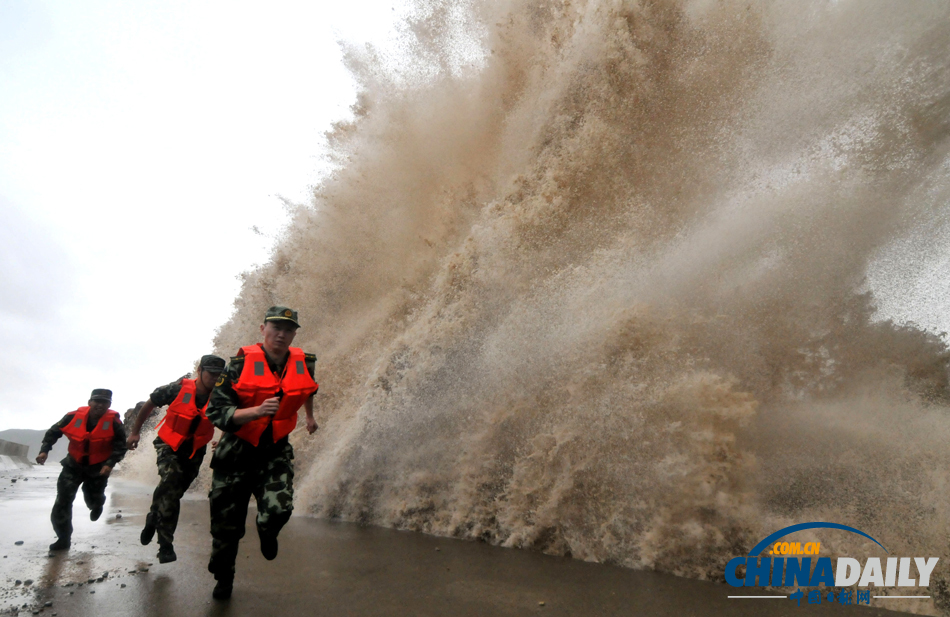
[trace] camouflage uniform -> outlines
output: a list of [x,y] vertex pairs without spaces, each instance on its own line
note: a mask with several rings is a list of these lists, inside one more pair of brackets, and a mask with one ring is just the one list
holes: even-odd
[[[290,518],[293,508],[293,449],[286,436],[274,443],[272,429],[268,426],[256,447],[233,434],[241,428],[233,422],[233,415],[240,403],[232,384],[238,381],[244,366],[244,357],[232,357],[228,366],[215,385],[206,415],[223,433],[211,461],[213,475],[210,493],[212,548],[209,570],[220,580],[233,578],[235,561],[239,542],[245,533],[245,524],[249,500],[253,494],[257,502],[258,512],[256,522],[259,534],[275,537]],[[306,354],[305,361],[309,373],[313,378],[316,358],[313,354]],[[286,362],[275,365],[268,356],[267,361],[270,368],[276,375],[282,375]]]
[[[72,533],[72,507],[76,495],[81,485],[85,503],[91,511],[102,508],[106,499],[105,494],[108,478],[99,475],[103,466],[113,467],[126,455],[126,435],[122,424],[116,419],[113,425],[114,434],[112,455],[104,462],[91,465],[86,465],[76,461],[69,454],[61,461],[62,469],[57,484],[57,496],[51,514],[51,523],[58,538],[69,540]],[[48,453],[56,442],[63,436],[62,430],[71,420],[73,416],[68,414],[46,431],[39,453]]]
[[[198,474],[208,446],[200,447],[192,457],[193,443],[191,438],[183,442],[176,452],[159,437],[152,442],[156,450],[158,472],[161,479],[154,492],[150,513],[154,517],[159,544],[165,546],[172,545],[180,511],[180,500]],[[181,380],[162,386],[151,393],[150,400],[156,407],[166,406],[173,402],[181,390]],[[198,408],[203,407],[207,399],[196,394],[195,402]]]

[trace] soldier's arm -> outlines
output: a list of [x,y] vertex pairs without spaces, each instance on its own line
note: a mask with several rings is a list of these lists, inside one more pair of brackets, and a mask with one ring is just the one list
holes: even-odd
[[238,379],[243,368],[243,357],[232,357],[224,372],[220,375],[210,396],[206,414],[208,418],[215,426],[223,431],[231,433],[238,431],[241,427],[232,420],[239,402],[237,395],[232,385]]
[[133,423],[127,442],[128,447],[132,450],[136,448],[140,439],[141,428],[150,416],[155,408],[171,404],[178,395],[181,389],[181,379],[177,381],[157,388],[150,394],[149,398],[140,410]]
[[73,414],[69,413],[64,416],[60,421],[52,426],[45,434],[41,444],[40,451],[36,459],[39,464],[44,464],[52,447],[63,435],[62,430],[70,421]]
[[274,416],[279,408],[280,400],[276,397],[272,397],[262,402],[259,406],[235,409],[232,415],[232,422],[239,426],[247,423],[253,420],[266,416]]
[[[307,432],[312,435],[320,428],[317,424],[317,420],[313,416],[313,398],[316,393],[315,391],[303,404],[303,410],[307,417]],[[316,371],[317,357],[311,353],[304,354],[304,361],[307,366],[307,370],[310,374],[310,378],[316,383],[317,379],[315,375]],[[321,386],[317,384],[317,390]]]
[[313,434],[319,428],[315,419],[313,411],[313,396],[311,396],[305,401],[304,406],[306,417],[306,425],[309,434]]
[[149,396],[149,402],[152,403],[153,408],[165,406],[171,404],[177,397],[181,390],[181,379],[155,389]]
[[[318,426],[313,413],[313,398],[316,393],[316,391],[304,402],[304,407],[306,418],[307,429],[309,434],[313,434],[318,428]],[[305,354],[305,363],[311,377],[315,380],[315,368],[316,356],[312,354]]]
[[244,357],[232,357],[228,365],[217,381],[211,395],[206,413],[207,417],[212,423],[223,431],[233,433],[238,431],[242,425],[254,419],[269,415],[273,417],[279,406],[279,399],[273,397],[254,407],[240,408],[240,400],[233,388],[233,384],[239,380],[244,364]]
[[140,409],[135,419],[130,433],[127,439],[127,445],[129,449],[136,449],[140,438],[140,431],[145,422],[150,416],[155,407],[151,400],[147,400]]
[[[120,461],[124,458],[127,450],[127,438],[124,426],[117,418],[113,425],[113,448],[111,456],[104,462],[104,468],[109,468],[109,471]],[[106,473],[102,475],[108,475],[108,471]]]
[[311,377],[316,383],[315,372],[315,364],[318,358],[313,354],[305,353],[305,365]]

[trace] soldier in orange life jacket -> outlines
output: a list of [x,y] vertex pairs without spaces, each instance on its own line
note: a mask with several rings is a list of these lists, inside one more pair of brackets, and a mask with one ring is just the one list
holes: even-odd
[[195,379],[184,378],[156,389],[139,411],[127,441],[129,449],[135,449],[140,439],[141,428],[156,407],[168,405],[165,417],[158,427],[158,434],[153,443],[156,450],[160,481],[154,492],[151,508],[139,539],[143,545],[149,544],[157,530],[159,546],[158,557],[160,564],[177,560],[173,544],[179,516],[181,498],[197,476],[207,448],[214,435],[214,427],[204,414],[215,382],[225,367],[225,360],[215,355],[206,355],[201,358]]
[[110,409],[112,393],[109,389],[94,389],[87,405],[67,414],[50,428],[45,435],[36,461],[41,465],[45,464],[50,450],[63,434],[69,439],[68,456],[61,461],[62,468],[57,485],[57,496],[51,514],[51,521],[58,540],[49,546],[52,551],[69,549],[71,543],[72,525],[72,504],[81,485],[85,502],[90,510],[90,519],[95,522],[101,515],[105,501],[105,490],[111,470],[126,454],[126,437],[118,413]]
[[276,305],[267,310],[261,328],[263,343],[242,347],[215,385],[207,411],[207,417],[224,432],[212,457],[211,466],[213,473],[210,495],[212,550],[209,569],[218,581],[212,595],[220,601],[229,598],[232,592],[238,543],[244,535],[248,503],[252,495],[256,498],[258,511],[256,521],[261,551],[266,559],[273,560],[278,552],[277,534],[290,518],[293,508],[293,449],[287,438],[297,425],[298,412],[302,405],[305,411],[307,431],[312,435],[318,428],[313,415],[313,396],[319,387],[314,380],[315,356],[290,346],[299,327],[296,310]]

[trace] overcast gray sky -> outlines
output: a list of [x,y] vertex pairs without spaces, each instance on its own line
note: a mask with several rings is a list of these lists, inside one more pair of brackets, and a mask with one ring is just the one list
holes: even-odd
[[[230,317],[240,273],[264,261],[285,217],[278,194],[302,203],[322,173],[322,137],[332,121],[345,117],[356,91],[342,64],[338,40],[390,46],[395,40],[394,22],[406,13],[406,0],[351,0],[347,2],[134,1],[1,0],[0,5],[0,343],[0,428],[44,428],[85,402],[92,387],[107,387],[115,390],[114,408],[121,411],[146,397],[152,389],[187,372],[199,356],[209,351],[215,329]],[[917,247],[910,241],[892,248],[870,271],[869,284],[877,292],[886,316],[915,321],[934,330],[950,330],[950,251],[914,257]]]
[[44,428],[85,402],[92,387],[113,388],[115,409],[123,411],[161,385],[189,371],[195,358],[209,351],[215,329],[230,317],[239,273],[266,259],[273,237],[285,221],[279,195],[301,202],[321,174],[322,135],[332,121],[346,116],[356,91],[342,65],[338,40],[385,43],[403,6],[403,1],[355,0],[348,2],[88,2],[3,0],[0,4],[0,291],[0,428]]

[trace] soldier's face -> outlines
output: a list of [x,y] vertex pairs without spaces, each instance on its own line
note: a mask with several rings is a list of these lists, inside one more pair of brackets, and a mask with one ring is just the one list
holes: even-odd
[[262,324],[261,329],[264,339],[264,346],[269,352],[283,355],[289,348],[295,336],[297,328],[293,323],[286,321],[270,321]]
[[214,386],[220,374],[218,373],[213,373],[206,370],[199,370],[198,377],[202,384],[206,389],[211,390]]
[[105,401],[99,400],[88,400],[90,412],[97,414],[102,413],[108,410],[110,403]]

